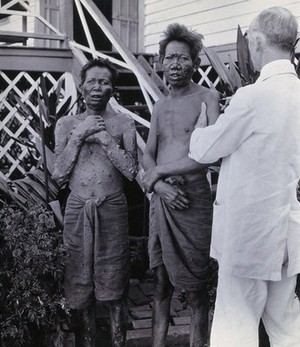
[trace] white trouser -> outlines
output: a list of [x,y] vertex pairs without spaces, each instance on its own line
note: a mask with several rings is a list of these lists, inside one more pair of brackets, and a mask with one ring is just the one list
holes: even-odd
[[287,277],[286,271],[286,267],[283,267],[281,281],[268,281],[253,279],[242,278],[220,274],[218,283],[216,303],[212,326],[211,339],[211,347],[258,347],[258,327],[261,317],[269,337],[270,341],[272,347],[300,347],[300,304],[295,295],[296,276],[291,277]]

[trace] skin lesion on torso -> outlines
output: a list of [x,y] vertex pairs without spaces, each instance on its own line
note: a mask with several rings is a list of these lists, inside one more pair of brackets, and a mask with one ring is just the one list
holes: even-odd
[[69,180],[69,184],[72,191],[83,198],[98,197],[104,195],[106,196],[122,190],[123,185],[121,175],[119,171],[114,166],[107,157],[100,144],[94,143],[87,143],[83,145],[76,164],[75,165]]
[[[92,197],[107,196],[120,192],[123,188],[123,181],[121,173],[115,167],[109,159],[101,145],[96,142],[90,142],[86,141],[82,145],[79,152],[77,160],[69,179],[69,185],[72,191],[83,198],[87,199]],[[113,136],[117,143],[122,147],[123,141],[123,136],[122,132],[123,124],[122,117],[118,115],[112,115],[110,113],[106,122],[106,128],[108,133]],[[76,117],[74,117],[73,127],[80,124],[81,120]]]

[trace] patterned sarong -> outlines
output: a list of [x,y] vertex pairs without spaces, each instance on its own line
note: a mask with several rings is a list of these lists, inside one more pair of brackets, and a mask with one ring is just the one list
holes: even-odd
[[87,307],[92,301],[94,297],[98,300],[115,300],[121,298],[126,289],[129,277],[129,251],[128,228],[127,202],[123,192],[110,197],[91,199],[87,201],[71,193],[67,203],[64,222],[64,242],[67,248],[68,258],[65,267],[65,295],[70,307],[74,309],[81,309]]
[[175,286],[190,291],[200,290],[206,286],[209,267],[209,257],[213,206],[211,193],[209,185],[205,175],[198,180],[186,183],[183,187],[190,202],[190,208],[182,210],[172,210],[158,195],[154,193],[151,199],[150,206],[150,224],[148,248],[151,268],[164,264],[167,270],[171,283]]

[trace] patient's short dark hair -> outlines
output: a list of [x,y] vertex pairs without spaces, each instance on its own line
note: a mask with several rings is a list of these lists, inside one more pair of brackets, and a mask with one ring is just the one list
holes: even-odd
[[185,26],[178,23],[174,23],[169,25],[164,33],[164,38],[159,43],[159,51],[160,59],[163,60],[167,46],[171,41],[175,41],[184,42],[189,45],[190,49],[190,54],[193,61],[197,59],[201,50],[203,46],[202,42],[203,38],[204,38],[202,34],[197,33],[196,31],[190,30]]
[[98,58],[97,59],[93,59],[87,62],[82,68],[80,74],[81,83],[85,83],[84,82],[86,78],[87,71],[93,67],[97,66],[100,67],[104,67],[108,69],[111,73],[111,80],[112,86],[115,86],[118,76],[118,74],[117,70],[114,66],[108,59]]

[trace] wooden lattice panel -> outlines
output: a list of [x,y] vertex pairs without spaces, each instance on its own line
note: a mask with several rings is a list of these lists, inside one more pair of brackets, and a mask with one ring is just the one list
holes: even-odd
[[[27,147],[18,141],[23,138],[32,140],[34,142],[35,137],[38,136],[32,124],[33,120],[31,115],[26,116],[18,107],[15,107],[10,97],[12,92],[19,97],[23,103],[31,108],[35,114],[39,113],[38,101],[37,94],[38,86],[40,82],[40,73],[0,71],[0,84],[2,88],[0,98],[0,176],[5,179],[14,179],[22,177],[25,173],[33,169],[32,165],[33,161]],[[71,86],[65,82],[70,79],[70,73],[58,74],[42,73],[46,81],[47,89],[49,94],[56,88],[59,80],[63,78],[63,86],[60,91],[60,96],[62,100],[71,92],[66,90],[66,85]],[[31,150],[31,154],[37,159],[39,159],[39,155],[35,150]]]
[[220,82],[220,80],[217,74],[213,68],[213,67],[209,65],[210,66],[203,66],[198,69],[198,71],[201,76],[200,80],[199,80],[198,84],[203,85],[210,86],[212,83],[216,89],[218,89]]

